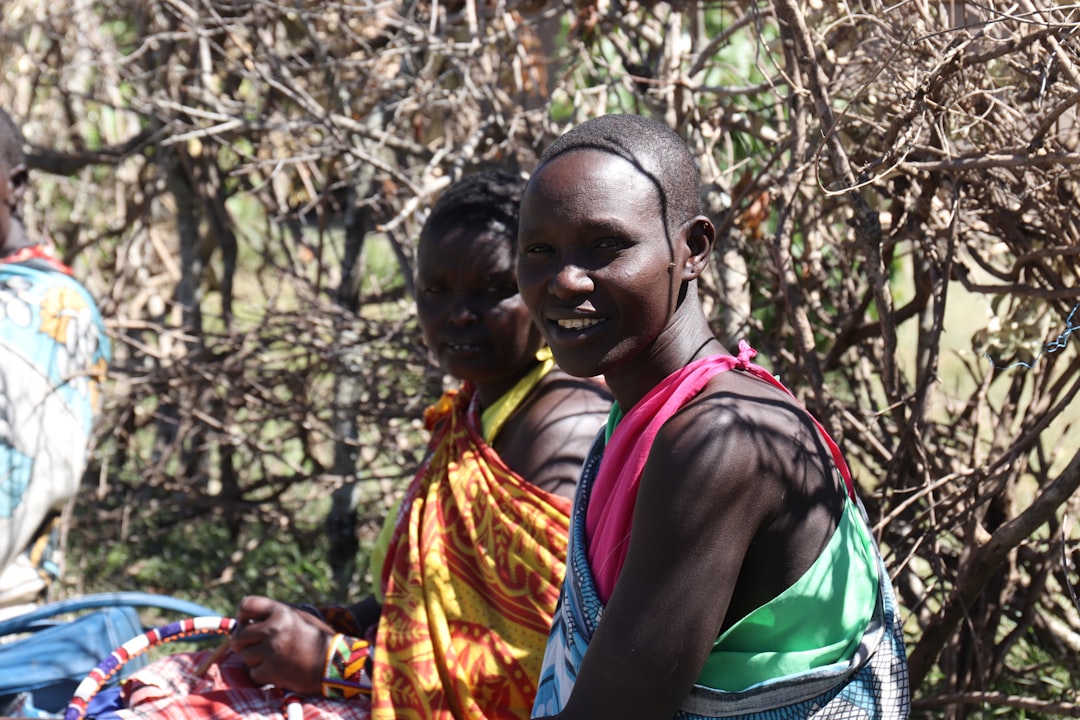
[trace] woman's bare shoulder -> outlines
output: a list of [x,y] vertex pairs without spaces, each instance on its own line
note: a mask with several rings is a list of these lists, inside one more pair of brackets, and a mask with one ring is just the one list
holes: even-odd
[[544,415],[554,409],[561,415],[601,415],[606,418],[611,406],[613,398],[603,381],[596,378],[580,378],[572,376],[556,367],[543,378],[533,395],[531,406]]
[[556,369],[545,377],[518,413],[507,422],[498,449],[508,464],[523,476],[543,489],[571,497],[582,465],[597,434],[604,427],[611,404],[611,396],[604,385],[594,380],[576,378]]

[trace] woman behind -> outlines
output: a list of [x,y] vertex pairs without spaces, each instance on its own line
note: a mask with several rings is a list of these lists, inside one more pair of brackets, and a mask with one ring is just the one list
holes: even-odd
[[[570,500],[583,459],[611,404],[602,384],[570,377],[555,366],[517,290],[515,261],[520,179],[502,172],[490,171],[468,176],[442,194],[424,226],[418,246],[417,310],[425,341],[442,368],[464,382],[460,388],[446,393],[424,416],[431,435],[428,452],[399,509],[388,518],[373,567],[379,589],[375,596],[347,608],[300,609],[262,597],[245,597],[238,610],[231,654],[206,668],[206,653],[178,656],[155,664],[124,684],[128,715],[198,718],[228,718],[281,713],[281,690],[302,693],[306,717],[528,718],[565,563]],[[180,680],[188,673],[204,674],[199,684]]]

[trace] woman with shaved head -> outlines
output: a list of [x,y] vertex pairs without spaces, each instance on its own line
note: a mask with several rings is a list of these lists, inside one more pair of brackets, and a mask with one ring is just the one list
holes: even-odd
[[562,136],[545,152],[524,193],[518,240],[518,280],[523,298],[560,366],[577,376],[603,375],[616,400],[603,437],[586,460],[575,501],[566,578],[546,654],[533,717],[649,719],[698,717],[795,718],[900,718],[907,715],[907,674],[890,585],[840,451],[820,426],[771,374],[751,362],[756,353],[744,341],[733,354],[714,337],[698,299],[697,283],[712,254],[716,228],[700,211],[698,170],[685,143],[666,126],[632,114],[591,119]]

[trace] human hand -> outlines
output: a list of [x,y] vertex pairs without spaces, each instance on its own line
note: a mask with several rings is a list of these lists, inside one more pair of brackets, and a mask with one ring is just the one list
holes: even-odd
[[259,684],[272,684],[281,689],[312,695],[320,695],[324,662],[333,631],[328,625],[309,613],[265,597],[249,596],[243,599],[237,609],[237,628],[232,637],[232,648],[249,668],[251,679]]

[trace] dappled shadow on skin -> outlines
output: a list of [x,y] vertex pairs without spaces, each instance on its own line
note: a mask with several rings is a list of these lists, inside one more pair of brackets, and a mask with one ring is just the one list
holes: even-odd
[[[557,375],[546,381],[539,395],[527,401],[517,412],[522,414],[519,426],[512,416],[495,443],[499,454],[526,479],[546,491],[572,499],[584,458],[598,433],[604,428],[612,398],[606,386],[594,379],[576,378],[557,370]],[[527,467],[516,467],[513,459],[521,460],[528,455]]]
[[[752,483],[763,517],[744,558],[722,630],[783,592],[801,577],[825,548],[837,527],[844,508],[846,490],[829,450],[809,414],[794,400],[778,395],[772,398],[772,387],[763,387],[763,395],[721,391],[698,397],[694,402],[698,412],[706,412],[715,418],[714,432],[726,433],[736,445],[724,450],[752,458],[753,471],[750,477],[730,477],[718,465],[716,475],[717,483]],[[718,521],[742,521],[746,519],[725,517],[725,510],[718,507]],[[715,451],[711,447],[699,449],[703,455]],[[704,437],[699,444],[712,442]]]
[[550,390],[554,390],[595,392],[601,390],[610,397],[610,394],[605,385],[599,379],[579,378],[565,374],[564,376],[556,379],[547,386]]

